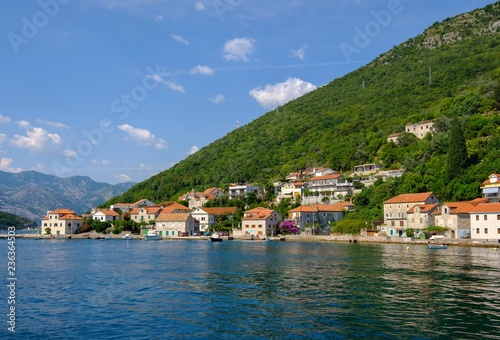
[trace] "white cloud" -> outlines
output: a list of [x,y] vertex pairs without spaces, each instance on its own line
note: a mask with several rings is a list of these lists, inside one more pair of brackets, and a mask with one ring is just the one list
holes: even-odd
[[180,85],[168,80],[166,80],[161,76],[158,74],[154,74],[152,75],[147,75],[147,77],[152,79],[156,81],[158,83],[162,84],[175,91],[183,93],[186,93],[185,88],[181,85]]
[[254,40],[246,38],[235,38],[235,39],[227,41],[224,46],[224,58],[229,61],[241,61],[245,62],[249,61],[248,56],[253,53],[254,49]]
[[213,98],[209,98],[209,100],[216,104],[222,103],[225,99],[224,95],[220,94],[216,94]]
[[31,128],[31,124],[27,121],[23,120],[21,121],[17,121],[18,126],[25,129],[29,129]]
[[0,133],[0,144],[4,143],[7,137],[7,135],[3,133]]
[[41,119],[37,119],[37,122],[40,123],[45,124],[52,127],[59,128],[68,128],[70,127],[64,124],[59,122],[55,122]]
[[13,160],[10,158],[1,158],[0,161],[0,170],[7,172],[11,172],[15,173],[23,171],[23,169],[18,167],[17,168],[13,168],[12,169],[11,164]]
[[152,133],[147,130],[143,129],[135,128],[128,124],[118,125],[118,129],[119,129],[125,132],[130,139],[136,141],[140,145],[144,146],[148,146],[153,145],[157,149],[162,149],[167,147],[166,141],[160,138],[155,137]]
[[293,50],[291,51],[292,57],[299,58],[297,59],[304,60],[305,56],[305,51],[307,48],[307,44],[301,47],[301,48],[297,50]]
[[94,159],[92,161],[93,164],[98,165],[107,166],[105,165],[110,165],[112,162],[108,160],[104,159],[100,160]]
[[271,109],[288,102],[289,101],[299,97],[317,88],[314,84],[302,80],[297,78],[290,78],[284,82],[273,85],[267,85],[263,88],[259,87],[252,89],[249,93],[261,106],[267,109]]
[[37,163],[33,169],[34,170],[40,172],[44,171],[45,170],[45,166],[43,164],[39,163]]
[[5,124],[11,122],[11,118],[8,117],[1,114],[0,115],[0,124]]
[[132,181],[132,179],[129,175],[123,174],[118,174],[116,177],[116,179],[120,182],[128,182]]
[[72,150],[67,149],[63,150],[63,155],[66,157],[71,157],[69,158],[77,156],[77,152],[73,150]]
[[195,10],[199,12],[201,12],[205,10],[205,4],[203,2],[199,1],[195,4]]
[[192,69],[190,73],[193,74],[212,75],[214,74],[214,71],[208,66],[200,65],[198,65]]
[[51,151],[55,146],[59,146],[63,143],[62,139],[59,135],[54,133],[50,133],[42,128],[36,127],[31,130],[32,131],[28,131],[26,136],[17,135],[16,133],[12,142],[16,147],[38,152],[43,151]]
[[175,34],[171,34],[171,38],[175,41],[179,43],[183,44],[187,46],[189,45],[189,43],[186,39],[179,35]]
[[139,165],[139,169],[142,170],[150,170],[153,169],[149,166],[145,164],[142,163]]
[[199,147],[195,145],[193,145],[190,150],[188,154],[191,155],[192,155],[199,151]]

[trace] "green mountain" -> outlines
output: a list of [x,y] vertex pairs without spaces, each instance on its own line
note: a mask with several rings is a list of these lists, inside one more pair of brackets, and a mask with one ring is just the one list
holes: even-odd
[[6,229],[9,227],[14,227],[17,229],[35,228],[38,226],[36,222],[32,220],[30,220],[24,217],[16,216],[16,215],[0,211],[0,230],[2,229]]
[[[145,197],[155,201],[174,199],[191,188],[202,189],[211,186],[225,187],[232,182],[256,182],[263,185],[282,178],[290,172],[310,166],[328,166],[338,171],[351,172],[354,165],[378,161],[387,169],[404,167],[405,177],[390,184],[391,188],[385,191],[384,197],[400,192],[434,191],[441,200],[470,199],[479,196],[479,184],[491,174],[500,171],[500,1],[483,8],[436,23],[419,35],[396,47],[355,71],[266,114],[205,147],[169,169],[132,187],[121,196],[113,198],[108,204],[119,201],[132,202]],[[458,177],[450,178],[448,168],[449,131],[453,118],[459,118],[469,157]],[[388,134],[403,132],[406,124],[435,118],[436,133],[420,141],[412,135],[403,133],[399,144],[387,143]]]

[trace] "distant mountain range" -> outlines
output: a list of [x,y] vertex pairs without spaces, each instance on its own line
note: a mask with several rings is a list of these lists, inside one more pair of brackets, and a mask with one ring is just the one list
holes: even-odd
[[0,171],[0,211],[9,213],[28,218],[40,224],[40,219],[46,215],[47,211],[59,208],[67,208],[75,211],[76,213],[81,214],[107,201],[112,197],[120,195],[136,183],[123,183],[115,185],[96,182],[85,176],[75,176],[66,178],[62,178],[33,171],[27,171],[16,173],[11,173]]

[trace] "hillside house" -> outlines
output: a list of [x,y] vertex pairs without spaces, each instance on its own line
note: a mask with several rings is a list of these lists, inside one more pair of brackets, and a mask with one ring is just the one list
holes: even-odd
[[282,216],[277,212],[273,210],[265,208],[259,207],[244,212],[244,216],[242,219],[242,231],[243,235],[251,235],[261,237],[263,237],[271,235],[275,235],[277,232],[277,228],[282,218]]
[[500,174],[491,174],[488,178],[488,179],[483,182],[480,187],[482,191],[482,197],[487,199],[492,203],[496,203],[500,202]]
[[217,207],[211,208],[203,207],[201,208],[197,208],[193,210],[191,214],[195,220],[198,225],[199,232],[204,232],[211,226],[217,223],[218,219],[226,215],[228,219],[232,219],[237,210],[237,207]]
[[344,197],[347,195],[352,195],[353,184],[345,179],[342,174],[330,174],[322,176],[316,176],[311,178],[308,183],[308,190],[314,193],[330,193],[331,196],[336,197],[340,195]]
[[156,219],[155,224],[155,228],[161,236],[166,237],[180,237],[182,233],[186,233],[188,235],[192,235],[196,232],[195,227],[195,222],[193,218],[190,213],[169,213],[161,212]]
[[202,192],[197,192],[193,189],[189,192],[179,198],[180,201],[188,201],[189,207],[192,209],[201,207],[207,202],[218,198],[224,195],[224,193],[222,189],[214,187],[209,188]]
[[434,131],[434,126],[433,128],[434,122],[431,120],[427,120],[414,124],[410,123],[406,125],[405,130],[408,133],[410,133],[414,134],[417,138],[422,139],[425,137],[427,133],[431,133],[431,135]]
[[193,210],[183,205],[176,202],[164,206],[162,209],[161,213],[189,213]]
[[500,239],[500,203],[482,203],[474,207],[470,212],[471,239],[493,239],[495,240]]
[[412,208],[418,205],[422,205],[439,204],[439,201],[435,195],[431,192],[425,192],[427,193],[406,194],[402,194],[392,198],[384,202],[384,224],[381,231],[385,232],[390,236],[397,236],[402,237],[408,225],[408,211]]
[[304,190],[309,186],[303,182],[279,182],[275,183],[275,187],[276,199],[277,203],[284,199],[288,199],[295,200],[298,196],[303,196]]
[[113,210],[119,213],[128,213],[134,209],[137,208],[144,206],[152,206],[155,204],[154,203],[147,199],[142,199],[138,201],[133,203],[117,203],[110,206],[110,210]]
[[48,211],[46,216],[41,219],[41,232],[44,233],[46,228],[50,228],[50,235],[68,235],[75,234],[83,224],[83,218],[76,215],[74,211],[68,209],[62,208],[57,210]]
[[398,144],[398,139],[401,135],[401,133],[392,133],[394,134],[390,134],[387,138],[387,142],[389,143],[391,142],[395,144]]
[[358,176],[365,176],[376,173],[382,169],[382,165],[378,163],[369,163],[371,164],[366,164],[358,165],[354,166],[353,173]]
[[257,196],[261,195],[260,187],[252,184],[243,184],[233,183],[229,188],[229,198],[232,199],[237,199],[243,197],[244,197],[249,193],[253,193]]

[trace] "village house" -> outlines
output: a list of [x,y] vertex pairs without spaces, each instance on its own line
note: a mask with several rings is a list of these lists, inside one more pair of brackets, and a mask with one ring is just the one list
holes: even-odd
[[435,225],[435,213],[439,208],[439,204],[435,203],[430,204],[422,204],[416,205],[407,210],[407,228],[411,228],[416,230],[417,232],[421,230],[430,226]]
[[348,195],[352,195],[353,184],[345,179],[342,174],[330,174],[322,176],[316,176],[311,178],[308,183],[308,190],[314,193],[325,193],[333,197],[338,197],[340,194],[343,198]]
[[195,220],[198,225],[199,232],[203,233],[211,226],[217,223],[219,218],[226,215],[228,219],[232,219],[237,210],[237,207],[217,207],[211,208],[203,207],[201,208],[197,208],[193,210],[191,214]]
[[414,124],[410,123],[406,125],[405,130],[408,133],[410,133],[414,134],[417,138],[422,139],[425,137],[427,133],[431,133],[431,135],[434,131],[434,126],[433,128],[434,122],[431,120],[427,120]]
[[193,210],[179,203],[175,202],[175,203],[166,204],[162,209],[161,213],[189,213]]
[[233,183],[229,188],[229,198],[232,199],[236,199],[241,198],[247,196],[248,193],[253,193],[257,196],[261,195],[260,188],[261,187],[251,184],[247,184]]
[[243,235],[251,235],[261,237],[265,237],[269,235],[276,235],[278,226],[280,221],[281,221],[282,217],[279,213],[273,210],[265,208],[259,207],[244,212],[244,216],[242,219],[242,231]]
[[92,219],[97,220],[103,222],[110,222],[121,219],[120,218],[120,216],[116,211],[107,209],[96,209],[91,213]]
[[130,219],[135,222],[138,223],[148,223],[151,221],[155,221],[158,216],[161,212],[163,207],[161,206],[143,206],[145,207],[137,208],[133,209],[130,213]]
[[382,227],[381,231],[386,233],[389,236],[397,236],[402,237],[408,225],[408,211],[416,205],[422,205],[439,204],[439,201],[435,195],[431,192],[425,192],[427,193],[402,194],[383,202],[384,218],[384,224]]
[[335,222],[344,219],[346,212],[353,210],[354,204],[347,202],[343,202],[335,204],[322,204],[304,205],[288,211],[288,220],[294,221],[293,222],[301,231],[308,227],[318,224],[323,227],[328,226],[330,222]]
[[371,164],[366,164],[358,165],[354,166],[353,173],[354,174],[358,176],[365,176],[376,173],[382,169],[382,165],[378,163],[369,163]]
[[48,211],[46,216],[41,219],[41,225],[42,233],[45,233],[47,228],[51,230],[48,232],[52,235],[68,235],[75,234],[83,224],[83,218],[76,215],[74,211],[68,209],[63,208],[49,211]]
[[134,203],[116,203],[110,206],[110,210],[113,210],[119,213],[128,213],[134,209],[137,208],[144,206],[152,206],[155,204],[154,203],[147,199],[142,199]]
[[298,197],[303,195],[305,189],[307,189],[307,184],[303,182],[279,182],[275,183],[274,182],[276,197],[276,202],[278,203],[284,199],[289,199],[294,200]]
[[478,205],[471,209],[470,214],[471,239],[489,239],[500,240],[500,203],[483,203]]
[[398,139],[401,135],[401,133],[392,133],[394,134],[390,134],[387,138],[387,142],[389,143],[391,142],[395,144],[398,144]]
[[223,190],[219,188],[213,187],[214,188],[209,188],[202,192],[197,192],[193,189],[189,192],[178,198],[181,201],[188,201],[189,207],[192,209],[201,207],[207,202],[223,196],[224,194]]
[[161,236],[166,237],[177,237],[193,235],[196,232],[195,227],[195,222],[193,218],[190,213],[169,213],[161,212],[156,219],[155,224],[155,229]]
[[470,213],[474,207],[481,203],[485,203],[485,200],[481,199],[477,199],[472,201],[450,202],[445,202],[435,214],[435,225],[438,226],[448,228],[448,230],[444,232],[444,236],[448,238],[459,239],[463,239],[470,238],[471,232]]
[[482,197],[487,199],[492,203],[498,203],[500,200],[500,174],[491,174],[486,181],[483,182],[480,187],[482,191]]

